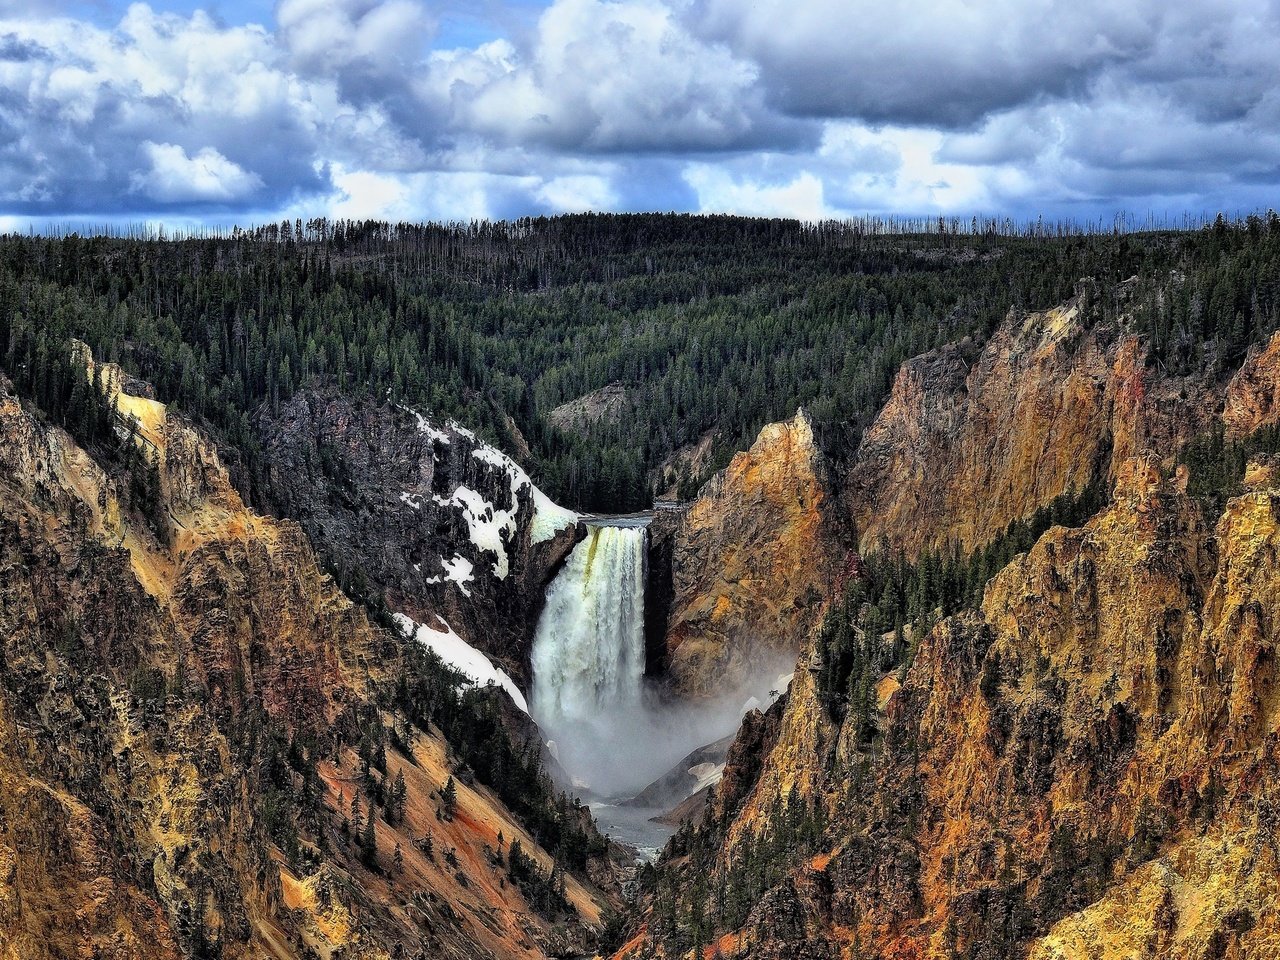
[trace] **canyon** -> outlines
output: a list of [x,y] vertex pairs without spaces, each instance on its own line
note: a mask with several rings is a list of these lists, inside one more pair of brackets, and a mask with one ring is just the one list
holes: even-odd
[[[1136,319],[1185,294],[1180,274],[1146,285],[1117,277],[1080,280],[1061,302],[1008,308],[887,368],[879,403],[860,421],[834,422],[829,396],[786,404],[765,423],[662,425],[634,471],[655,503],[637,514],[568,509],[543,490],[578,489],[572,455],[607,436],[615,488],[628,473],[617,445],[657,394],[640,376],[616,377],[549,407],[545,427],[520,412],[534,399],[503,381],[460,402],[484,415],[470,425],[390,388],[375,390],[319,375],[246,407],[231,431],[170,401],[134,352],[113,359],[75,339],[67,367],[77,378],[51,395],[14,363],[0,380],[0,958],[369,958],[693,960],[1264,958],[1280,953],[1280,807],[1274,794],[1280,737],[1274,609],[1280,564],[1280,339],[1259,312],[1241,343],[1172,347]],[[389,361],[404,379],[419,375],[402,347]]]

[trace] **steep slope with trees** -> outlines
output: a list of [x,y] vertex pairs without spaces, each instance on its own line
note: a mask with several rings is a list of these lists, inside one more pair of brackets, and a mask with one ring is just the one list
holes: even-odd
[[[827,957],[1267,957],[1280,941],[1272,898],[1280,885],[1280,821],[1272,809],[1280,719],[1276,712],[1270,591],[1274,588],[1277,422],[1269,331],[1259,328],[1238,372],[1202,347],[1198,363],[1159,361],[1138,280],[1113,296],[1131,312],[1119,315],[1078,300],[1046,313],[1010,317],[985,346],[959,344],[909,362],[852,464],[845,492],[866,552],[852,565],[808,640],[788,694],[763,715],[748,716],[701,823],[681,829],[646,880],[645,921],[618,956]],[[1157,300],[1166,303],[1188,280],[1176,276]]]
[[467,686],[437,658],[375,623],[322,572],[300,527],[248,511],[231,485],[211,442],[110,365],[95,365],[80,348],[67,361],[81,379],[68,388],[67,419],[76,436],[48,423],[0,380],[0,614],[2,630],[0,774],[4,779],[0,857],[9,879],[0,898],[0,957],[299,957],[342,953],[371,957],[538,958],[588,945],[606,899],[588,878],[588,868],[607,882],[603,842],[577,804],[556,793],[540,767],[536,737],[503,719],[505,693]]

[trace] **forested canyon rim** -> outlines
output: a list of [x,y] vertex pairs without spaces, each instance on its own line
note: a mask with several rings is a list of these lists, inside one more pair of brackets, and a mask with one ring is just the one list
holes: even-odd
[[[87,238],[0,238],[0,653],[0,956],[548,958],[554,956],[809,958],[1272,957],[1278,952],[1275,619],[1280,297],[1280,221],[1261,219],[1181,234],[885,236],[848,227],[651,217],[451,229],[346,224],[171,244]],[[641,868],[600,836],[568,787],[593,729],[631,789],[693,791],[658,862]],[[640,770],[647,714],[687,719],[722,700],[733,742],[664,744],[677,769]],[[576,512],[634,506],[674,487],[698,494],[634,528]],[[758,708],[741,714],[743,682],[761,673]]]

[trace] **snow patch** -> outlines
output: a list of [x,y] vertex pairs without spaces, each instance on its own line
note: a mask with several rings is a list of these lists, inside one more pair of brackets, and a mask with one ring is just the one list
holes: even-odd
[[722,778],[726,765],[722,763],[718,764],[710,762],[704,762],[689,768],[687,772],[697,780],[696,786],[690,791],[690,795],[694,794],[708,786],[718,783]]
[[[552,540],[559,531],[578,523],[578,514],[555,503],[534,484],[526,472],[510,457],[488,444],[479,440],[475,433],[450,419],[447,425],[449,431],[474,443],[472,454],[477,460],[507,473],[511,492],[512,510],[499,510],[475,491],[464,485],[459,485],[448,499],[433,493],[432,500],[441,506],[455,506],[463,511],[471,541],[477,549],[494,555],[493,572],[498,579],[505,579],[509,571],[507,544],[513,542],[518,531],[516,516],[519,504],[518,494],[528,489],[532,498],[534,510],[530,528],[531,541],[535,544]],[[410,407],[399,407],[414,417],[419,430],[435,441],[448,445],[451,441],[450,434],[436,427],[424,416]],[[422,495],[406,491],[400,494],[401,501],[417,511],[422,508]],[[445,577],[461,584],[473,579],[469,567],[466,576],[451,572]],[[443,562],[447,571],[455,569],[458,558],[453,561]],[[434,577],[430,582],[441,582]]]
[[555,503],[533,483],[530,477],[517,463],[504,453],[486,444],[481,444],[472,452],[475,458],[491,465],[507,471],[510,477],[513,501],[519,491],[526,488],[530,488],[534,506],[534,515],[531,525],[531,539],[534,544],[550,541],[560,530],[576,524],[579,520],[579,514]]
[[417,411],[409,407],[400,405],[400,409],[410,414],[415,418],[419,431],[425,434],[432,440],[447,445],[451,443],[451,438],[446,432],[436,427],[425,417]]
[[480,443],[475,433],[453,420],[450,420],[447,425],[456,433],[474,442]]
[[557,533],[566,528],[576,525],[579,521],[579,514],[555,503],[535,485],[531,484],[533,491],[533,497],[535,512],[531,527],[531,539],[534,544],[545,542],[554,538]]
[[471,541],[478,549],[494,554],[493,573],[499,580],[506,578],[509,567],[509,560],[503,535],[505,530],[507,540],[513,539],[517,530],[515,510],[499,511],[480,494],[463,484],[455,489],[451,502],[463,510]]
[[468,597],[472,595],[466,584],[474,579],[473,574],[473,564],[456,553],[451,560],[440,559],[445,572],[445,579],[456,583],[463,594]]
[[404,614],[396,613],[394,618],[400,627],[415,640],[433,651],[449,666],[463,675],[471,682],[481,686],[494,685],[502,687],[509,695],[517,707],[527,714],[528,706],[524,696],[510,676],[491,662],[488,657],[458,636],[444,619],[437,615],[438,627],[431,627],[420,625]]

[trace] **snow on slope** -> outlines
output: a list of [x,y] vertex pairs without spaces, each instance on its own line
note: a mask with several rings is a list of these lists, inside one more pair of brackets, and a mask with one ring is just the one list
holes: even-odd
[[[518,533],[517,517],[520,493],[528,489],[534,508],[530,531],[533,544],[549,541],[560,531],[579,522],[578,514],[556,504],[536,486],[526,472],[507,455],[478,439],[474,433],[452,420],[447,423],[447,432],[433,425],[426,417],[409,407],[401,407],[416,419],[419,430],[434,440],[446,445],[451,442],[450,432],[467,440],[473,445],[472,456],[483,463],[506,473],[510,484],[512,509],[500,510],[476,491],[463,484],[458,485],[449,497],[433,496],[435,503],[460,509],[468,526],[469,539],[476,548],[493,556],[493,573],[499,579],[505,579],[509,571],[509,559],[506,547]],[[448,562],[443,561],[449,573],[446,578],[462,586],[471,579],[469,568],[464,575]],[[413,509],[421,509],[421,496],[405,491],[400,499]]]
[[[440,560],[444,573],[427,578],[425,582],[429,584],[439,584],[446,580],[454,582],[466,597],[472,596],[471,590],[465,585],[474,579],[472,574],[473,564],[459,554],[455,554],[451,560],[440,558]],[[415,569],[420,569],[420,565],[415,565]]]
[[529,476],[517,463],[504,453],[481,442],[473,452],[474,458],[506,470],[510,476],[513,499],[518,491],[526,487],[531,489],[535,512],[531,528],[532,542],[536,544],[550,540],[561,530],[578,522],[579,514],[556,504],[534,484]]
[[394,618],[400,627],[415,640],[433,651],[448,665],[478,685],[496,685],[502,687],[521,710],[527,714],[528,707],[525,697],[510,676],[491,662],[484,654],[459,637],[442,617],[436,616],[440,627],[430,627],[418,624],[408,616],[397,613]]

